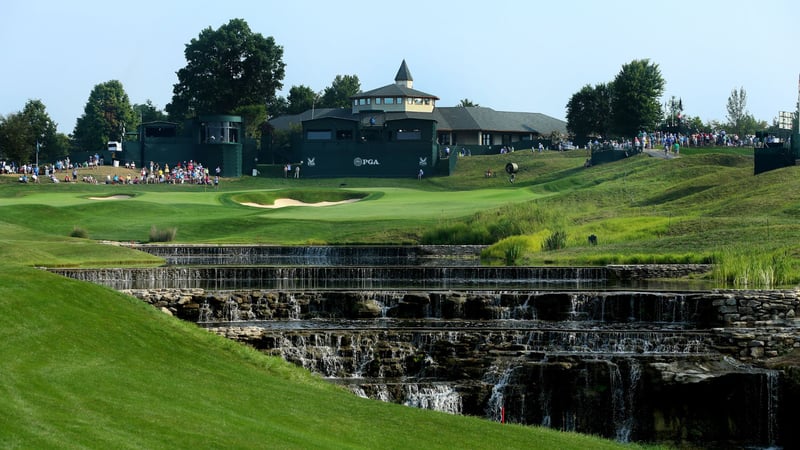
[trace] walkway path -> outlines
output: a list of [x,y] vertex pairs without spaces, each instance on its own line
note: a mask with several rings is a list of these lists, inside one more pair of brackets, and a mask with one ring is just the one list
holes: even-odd
[[675,155],[672,151],[666,152],[662,149],[647,149],[643,151],[650,156],[664,159],[668,159],[679,158],[680,156],[679,154]]

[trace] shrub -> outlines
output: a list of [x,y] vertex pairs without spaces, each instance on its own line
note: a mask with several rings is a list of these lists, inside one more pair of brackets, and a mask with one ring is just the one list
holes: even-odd
[[174,240],[176,236],[177,230],[175,227],[171,227],[163,229],[158,229],[154,224],[150,230],[150,242],[170,242]]
[[88,231],[82,227],[75,225],[70,233],[71,238],[72,237],[86,239],[88,238]]
[[542,249],[545,251],[549,251],[562,249],[566,247],[567,236],[565,231],[561,230],[558,230],[551,233],[545,240],[542,245]]
[[523,251],[523,244],[516,242],[510,245],[506,248],[504,253],[505,259],[505,264],[508,266],[516,265],[517,262]]

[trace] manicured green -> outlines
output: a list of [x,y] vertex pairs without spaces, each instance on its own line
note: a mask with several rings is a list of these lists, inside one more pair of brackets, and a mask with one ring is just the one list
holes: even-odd
[[[780,284],[796,283],[800,204],[799,168],[792,167],[752,176],[752,157],[723,149],[695,154],[686,149],[678,159],[664,160],[642,156],[584,169],[585,151],[532,153],[528,152],[462,158],[453,177],[399,180],[349,179],[324,180],[243,177],[223,180],[219,189],[186,185],[123,186],[53,183],[21,186],[14,177],[0,177],[0,335],[3,343],[0,377],[0,448],[618,448],[618,444],[588,437],[441,414],[359,399],[294,367],[181,322],[122,294],[54,276],[33,266],[98,267],[161,264],[161,260],[141,252],[97,241],[146,242],[151,229],[175,229],[174,243],[417,243],[425,236],[447,239],[453,230],[491,240],[484,259],[491,264],[604,264],[616,262],[721,262],[720,279],[742,279],[735,272],[759,270],[775,280],[777,271],[789,275]],[[274,209],[242,205],[244,199],[264,205],[283,197],[313,203],[359,197],[360,201],[323,207],[296,206]],[[506,162],[516,162],[521,169],[512,185],[503,173]],[[567,247],[546,252],[544,244],[556,232]],[[766,255],[758,264],[744,264],[753,254]],[[589,233],[598,236],[598,246],[587,243]],[[484,178],[487,167],[498,175]]]

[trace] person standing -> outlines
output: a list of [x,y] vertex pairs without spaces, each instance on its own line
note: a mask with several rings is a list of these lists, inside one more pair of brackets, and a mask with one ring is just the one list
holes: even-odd
[[424,174],[424,172],[422,168],[421,167],[418,173],[418,180],[421,180]]

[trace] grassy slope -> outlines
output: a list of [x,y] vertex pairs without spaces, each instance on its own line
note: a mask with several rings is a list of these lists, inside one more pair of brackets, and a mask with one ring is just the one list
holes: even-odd
[[[214,242],[380,242],[414,241],[420,230],[445,220],[462,220],[504,204],[533,200],[563,215],[575,237],[599,229],[603,252],[708,251],[734,238],[760,244],[794,246],[800,201],[797,168],[787,168],[753,177],[752,160],[735,154],[689,155],[671,162],[642,157],[583,170],[584,155],[578,153],[468,157],[459,162],[459,172],[454,177],[391,181],[392,188],[382,187],[388,180],[225,180],[219,193],[193,186],[115,186],[59,185],[21,186],[12,182],[0,187],[0,333],[3,344],[0,373],[0,448],[168,448],[185,447],[266,448],[614,448],[617,444],[546,430],[494,424],[472,418],[451,416],[358,399],[274,358],[266,357],[173,319],[113,291],[66,280],[27,267],[34,265],[91,266],[154,264],[158,261],[142,253],[66,237],[75,224],[87,229],[94,239],[144,240],[151,225],[179,227],[179,240]],[[267,189],[339,189],[344,182],[346,188],[370,193],[364,202],[327,208],[298,208],[270,211],[240,206],[229,198],[233,193]],[[573,247],[547,257],[567,260],[584,258],[596,251],[575,238]],[[506,161],[518,162],[522,170],[513,186],[500,174]],[[123,193],[135,195],[135,199],[99,201],[87,197]],[[486,180],[482,174],[490,165],[499,176]],[[378,210],[366,223],[358,219]]]
[[[268,357],[165,315],[138,301],[102,287],[70,281],[36,269],[31,265],[78,266],[149,265],[159,261],[146,254],[65,236],[75,224],[127,239],[140,238],[144,228],[163,215],[204,230],[207,242],[228,228],[219,226],[222,221],[244,222],[231,212],[242,211],[259,216],[264,215],[233,204],[221,196],[174,194],[179,187],[151,187],[147,194],[163,189],[171,194],[133,201],[95,201],[83,197],[119,193],[121,186],[16,186],[0,186],[0,311],[0,339],[3,343],[0,372],[0,447],[5,448],[524,448],[620,448],[619,444],[586,436],[494,423],[360,399],[276,358]],[[531,194],[510,191],[508,197],[495,193],[459,196],[459,200],[482,202],[520,201]],[[245,180],[234,183],[244,190],[253,188]],[[474,210],[463,205],[457,214]]]
[[4,448],[499,448],[619,448],[617,444],[582,436],[526,427],[499,424],[360,399],[274,357],[269,357],[163,314],[141,302],[101,287],[65,280],[42,271],[3,263],[0,287],[0,339],[3,343],[3,356],[0,360],[0,446]]

